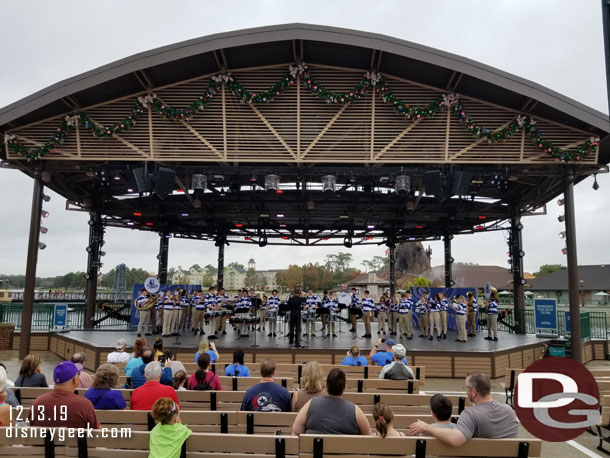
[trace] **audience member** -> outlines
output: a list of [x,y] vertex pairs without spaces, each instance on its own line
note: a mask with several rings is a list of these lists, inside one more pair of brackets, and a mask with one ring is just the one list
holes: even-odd
[[[145,367],[150,363],[154,361],[154,355],[153,350],[147,347],[141,352],[142,364],[132,370],[131,383],[133,389],[140,387],[146,382],[145,373]],[[161,384],[171,386],[173,385],[173,377],[171,371],[171,361],[170,365],[163,368],[161,376]]]
[[84,370],[84,365],[85,357],[84,353],[73,353],[71,360],[77,367],[79,370],[79,383],[78,388],[90,388],[93,382],[93,378]]
[[[20,405],[19,401],[18,401],[13,392],[10,388],[8,388],[10,382],[8,378],[5,386],[6,399],[5,397],[4,403],[8,404],[9,406],[16,407]],[[2,367],[7,373],[7,377],[8,377],[8,371],[6,367],[3,363],[0,363],[0,367]]]
[[142,364],[141,354],[142,350],[146,347],[146,338],[140,338],[135,340],[134,347],[134,352],[130,356],[130,358],[125,368],[125,374],[127,377],[131,377],[132,372],[134,368]]
[[470,401],[474,403],[474,407],[468,407],[463,410],[454,429],[448,429],[444,426],[440,427],[428,424],[420,420],[410,425],[409,429],[412,435],[422,434],[432,436],[452,446],[459,446],[474,437],[487,438],[517,438],[517,420],[514,412],[510,406],[495,401],[491,395],[491,383],[489,377],[483,373],[473,372],[466,377],[464,388]]
[[188,390],[199,390],[203,391],[208,390],[222,390],[220,379],[216,375],[215,373],[209,370],[210,362],[210,355],[207,353],[202,353],[199,357],[197,362],[199,367],[197,371],[190,376],[188,380]]
[[326,395],[312,399],[306,403],[298,414],[294,422],[292,431],[294,435],[309,434],[371,435],[371,431],[368,421],[361,409],[351,402],[341,399],[346,385],[346,375],[340,368],[334,368],[328,373],[326,384]]
[[33,354],[29,354],[24,358],[17,378],[14,383],[15,387],[49,387],[40,366],[40,356]]
[[159,361],[161,356],[162,358],[164,355],[164,348],[163,339],[161,338],[156,338],[154,339],[153,348],[155,353],[154,354],[154,359],[155,361]]
[[448,398],[441,394],[436,394],[431,397],[430,402],[431,413],[434,420],[433,426],[450,429],[455,429],[455,423],[451,422],[451,418],[453,407],[452,401]]
[[54,390],[37,397],[31,407],[29,417],[30,426],[82,428],[101,428],[96,416],[94,407],[91,401],[74,393],[78,385],[79,371],[75,364],[70,361],[63,361],[56,366],[53,373]]
[[152,408],[151,415],[157,423],[150,433],[149,446],[150,451],[149,458],[179,458],[181,455],[181,450],[185,441],[191,436],[192,432],[187,426],[183,425],[179,416],[179,409],[177,404],[170,398],[162,398],[156,400]]
[[115,351],[108,354],[107,361],[109,363],[127,363],[131,359],[131,355],[125,351],[127,347],[127,342],[125,338],[120,338],[117,342],[115,347]]
[[275,383],[275,373],[276,365],[274,360],[269,358],[264,358],[260,365],[260,371],[261,379],[259,383],[251,387],[245,392],[241,407],[241,411],[291,412],[291,398],[287,389]]
[[176,360],[176,353],[168,348],[164,353],[165,359],[165,364],[167,367],[167,361],[172,362],[169,366],[172,372],[172,376],[176,374],[177,372],[182,371],[186,373],[186,369],[184,365],[181,361]]
[[316,361],[313,361],[306,364],[303,370],[300,384],[301,388],[297,392],[293,394],[292,401],[292,412],[298,412],[311,398],[322,396],[324,395],[324,383],[323,372],[320,364]]
[[[385,351],[379,351],[382,347],[383,342],[382,339],[378,339],[375,345],[371,350],[369,357],[372,362],[379,366],[383,366],[387,364],[391,364],[394,359],[393,355],[392,348],[395,344],[394,339],[389,339],[385,340]],[[406,358],[403,358],[403,362],[407,364]]]
[[175,373],[173,379],[173,388],[177,391],[186,391],[186,390],[185,386],[184,386],[187,379],[187,375],[185,371],[180,370]]
[[133,390],[130,400],[130,406],[131,410],[150,410],[157,399],[165,397],[170,397],[179,407],[179,403],[173,386],[168,386],[160,384],[162,369],[159,362],[152,361],[145,365],[145,372],[146,382],[141,386]]
[[210,356],[211,363],[213,363],[219,358],[219,354],[213,341],[209,344],[207,339],[204,338],[200,341],[198,350],[195,355],[195,361],[197,364],[200,354],[204,353],[208,353]]
[[118,385],[119,373],[118,368],[112,364],[106,363],[99,366],[94,376],[91,388],[89,388],[85,394],[85,398],[89,399],[92,403],[95,409],[102,410],[120,410],[125,409],[126,403],[122,394],[119,390],[113,389]]
[[374,405],[373,412],[373,416],[375,423],[376,431],[376,435],[380,436],[383,438],[404,436],[404,433],[396,431],[393,426],[394,415],[390,407],[383,403],[379,402]]
[[367,366],[368,362],[366,358],[360,354],[360,350],[358,346],[354,345],[347,353],[347,355],[342,361],[341,365],[354,366]]
[[404,380],[411,380],[415,378],[412,369],[406,365],[403,361],[405,357],[406,351],[405,347],[401,344],[397,344],[392,347],[393,357],[393,361],[389,364],[385,365],[380,372],[379,379]]
[[8,394],[7,390],[6,385],[8,379],[8,375],[4,367],[0,367],[0,426],[9,426],[13,423],[12,419],[11,410],[13,406],[6,402]]
[[249,369],[244,364],[244,352],[240,349],[236,349],[233,354],[233,364],[226,367],[225,372],[225,376],[244,377],[249,377],[250,373]]

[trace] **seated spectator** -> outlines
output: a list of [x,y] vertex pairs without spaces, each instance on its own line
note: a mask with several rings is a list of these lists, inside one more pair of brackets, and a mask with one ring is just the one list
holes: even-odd
[[306,403],[298,414],[294,422],[292,431],[293,435],[308,434],[370,435],[371,431],[368,421],[361,409],[351,402],[341,399],[346,385],[346,375],[340,368],[334,368],[328,373],[326,384],[326,395],[312,399]]
[[[10,388],[8,388],[9,384],[9,380],[7,377],[7,380],[4,391],[5,391],[6,395],[4,402],[10,406],[15,407],[19,406],[20,404],[13,392]],[[0,367],[4,369],[8,377],[8,371],[6,367],[3,363],[0,363]]]
[[127,347],[127,342],[125,338],[120,338],[117,342],[115,347],[115,351],[108,354],[107,361],[109,363],[127,363],[131,359],[131,355],[125,351]]
[[222,388],[220,380],[216,374],[209,370],[210,364],[210,355],[207,353],[201,353],[197,362],[199,367],[197,371],[190,376],[188,380],[188,390],[222,390]]
[[211,363],[213,363],[219,358],[219,354],[214,343],[214,342],[208,344],[208,340],[204,338],[200,342],[198,351],[195,355],[195,362],[198,363],[199,355],[203,353],[208,353],[210,356]]
[[53,373],[54,390],[37,397],[31,407],[29,418],[30,426],[82,428],[100,428],[93,405],[89,400],[74,393],[78,385],[79,371],[75,364],[70,361],[63,361],[56,366]]
[[360,350],[358,346],[354,345],[347,353],[347,355],[342,361],[341,365],[356,366],[367,366],[368,362],[366,358],[360,354]]
[[159,362],[153,360],[145,366],[145,372],[146,382],[141,386],[133,390],[130,400],[130,406],[131,410],[151,410],[154,403],[158,398],[169,397],[179,406],[180,405],[173,387],[160,384],[162,369]]
[[517,438],[517,420],[514,412],[510,406],[496,401],[491,397],[491,383],[489,377],[483,373],[473,372],[466,377],[464,388],[470,401],[474,403],[474,407],[468,407],[463,410],[454,429],[430,425],[420,420],[410,425],[409,430],[412,435],[422,434],[434,437],[450,445],[458,447],[473,437],[488,438]]
[[187,375],[186,372],[181,370],[182,371],[178,371],[174,374],[173,381],[173,386],[174,390],[179,391],[184,391],[188,390],[184,386],[187,379]]
[[29,354],[24,359],[20,368],[19,375],[15,381],[15,387],[49,387],[40,366],[40,356],[33,354]]
[[292,395],[292,412],[298,412],[311,398],[322,396],[324,395],[324,381],[322,369],[320,365],[317,361],[313,361],[306,364],[303,370],[301,381],[301,389]]
[[390,407],[383,403],[379,402],[374,405],[373,412],[373,416],[376,428],[376,435],[380,436],[383,438],[404,436],[404,433],[396,431],[393,426],[394,415]]
[[431,413],[434,420],[433,426],[450,429],[455,429],[455,423],[451,422],[451,417],[453,408],[452,401],[448,398],[441,394],[436,394],[431,397],[430,402]]
[[0,367],[0,426],[10,426],[14,421],[12,417],[11,410],[13,406],[6,402],[8,394],[7,390],[6,385],[8,379],[8,375],[4,367]]
[[[140,387],[146,382],[145,373],[145,367],[154,360],[154,355],[153,350],[147,347],[143,350],[141,355],[142,359],[142,364],[139,366],[133,369],[131,377],[131,384],[133,389]],[[161,376],[161,383],[164,385],[173,386],[173,377],[171,371],[171,361],[170,365],[163,368]]]
[[406,365],[403,361],[405,357],[406,351],[405,347],[401,344],[397,344],[392,347],[393,355],[393,361],[389,364],[385,365],[380,372],[379,379],[402,380],[411,380],[415,379],[412,369]]
[[164,349],[163,342],[162,338],[155,338],[154,341],[153,348],[155,353],[154,354],[154,360],[158,362],[160,357],[164,356]]
[[120,410],[125,409],[126,403],[122,393],[118,390],[114,389],[118,383],[119,376],[119,372],[116,366],[112,364],[106,363],[99,366],[93,379],[92,385],[85,394],[85,398],[89,399],[93,404],[95,409],[102,410]]
[[[135,340],[134,347],[134,352],[130,355],[131,357],[125,368],[125,374],[129,379],[131,376],[131,374],[134,368],[142,364],[141,354],[142,350],[146,347],[146,338],[140,338]],[[131,387],[131,383],[129,380],[129,387]]]
[[287,389],[275,383],[275,373],[276,365],[274,359],[266,358],[261,362],[260,369],[261,379],[259,383],[251,387],[245,392],[241,407],[241,411],[291,412],[291,400],[290,395]]
[[[393,355],[392,348],[395,344],[394,339],[389,339],[385,340],[385,351],[379,351],[382,347],[383,342],[382,339],[378,339],[375,345],[371,351],[369,357],[373,363],[379,366],[383,366],[391,363],[394,359]],[[406,366],[407,364],[406,358],[402,359]]]
[[179,458],[181,455],[181,450],[184,442],[191,436],[192,432],[187,426],[183,425],[179,416],[179,409],[176,403],[170,398],[162,398],[156,400],[152,408],[151,415],[157,423],[150,433],[149,446],[150,451],[149,458]]
[[172,372],[173,377],[177,372],[182,371],[186,373],[186,369],[182,362],[175,359],[176,357],[176,353],[168,348],[164,353],[165,366],[169,360],[171,363],[169,366]]
[[71,360],[77,367],[79,370],[79,383],[78,388],[90,388],[93,382],[93,378],[84,370],[84,365],[85,357],[84,353],[73,353]]
[[244,377],[249,377],[250,373],[249,369],[244,364],[244,353],[242,349],[237,349],[233,354],[233,364],[226,367],[225,372],[225,376]]

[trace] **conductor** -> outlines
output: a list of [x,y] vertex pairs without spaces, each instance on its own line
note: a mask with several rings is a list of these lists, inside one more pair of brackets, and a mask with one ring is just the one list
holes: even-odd
[[294,343],[295,347],[300,347],[301,321],[301,312],[303,305],[305,302],[305,298],[303,294],[300,290],[296,289],[288,301],[287,306],[290,316],[289,325],[290,323],[289,342],[290,346]]

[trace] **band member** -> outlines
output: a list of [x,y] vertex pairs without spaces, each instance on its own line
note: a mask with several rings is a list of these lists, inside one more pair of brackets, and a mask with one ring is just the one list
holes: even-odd
[[392,302],[388,294],[385,299],[387,304],[389,308],[390,335],[397,335],[399,331],[398,330],[398,326],[397,322],[399,319],[399,301],[395,302]]
[[267,313],[267,317],[269,322],[270,330],[268,337],[276,337],[276,330],[277,320],[279,308],[281,301],[278,295],[278,291],[273,289],[271,297],[268,298],[267,302],[267,306],[268,310]]
[[400,329],[399,333],[403,336],[406,336],[407,339],[412,339],[412,316],[414,305],[411,295],[409,291],[401,294],[401,299],[399,303],[399,321]]
[[172,332],[173,321],[174,315],[174,303],[172,295],[170,290],[167,290],[165,296],[163,300],[163,327],[162,336],[167,337],[171,336]]
[[308,334],[312,337],[316,337],[315,328],[316,310],[321,302],[319,296],[313,294],[313,290],[309,289],[307,295],[305,299],[304,309],[305,313],[306,325],[304,336]]
[[326,301],[325,306],[328,310],[328,314],[326,322],[326,330],[327,336],[337,337],[335,330],[335,324],[337,319],[338,309],[338,300],[334,298],[334,293],[330,292],[325,298]]
[[453,302],[453,308],[456,313],[456,322],[458,334],[458,338],[454,341],[459,342],[467,342],[466,323],[466,306],[464,297],[461,295],[457,297],[457,302]]
[[489,340],[498,341],[497,332],[498,308],[497,295],[497,291],[492,287],[492,292],[489,299],[491,299],[486,303],[487,307],[488,335],[484,340]]
[[216,330],[219,334],[221,331],[223,335],[227,335],[226,328],[226,322],[229,318],[229,314],[230,300],[229,295],[226,293],[224,288],[220,288],[216,297],[216,305],[217,309],[223,312],[217,320],[217,326]]
[[163,303],[164,299],[164,294],[159,294],[155,307],[156,323],[156,327],[152,334],[157,334],[162,332],[163,317],[164,309]]
[[201,335],[205,335],[204,324],[204,317],[206,306],[202,296],[202,290],[197,290],[193,299],[194,311],[192,324],[194,333],[196,336],[199,332]]
[[296,289],[288,301],[287,307],[290,313],[290,321],[289,344],[299,347],[300,340],[301,313],[305,298],[299,289]]
[[368,290],[365,290],[361,303],[365,328],[365,334],[362,336],[366,338],[371,338],[371,322],[374,318],[375,303]]
[[324,338],[324,334],[326,330],[327,316],[329,314],[329,310],[327,306],[328,302],[328,291],[324,290],[322,300],[318,310],[321,318],[322,327],[321,330]]
[[186,331],[188,328],[191,319],[190,312],[191,309],[190,304],[190,299],[188,295],[187,291],[182,291],[180,301],[181,308],[179,326],[178,324],[179,329]]
[[383,330],[383,334],[386,334],[386,322],[388,321],[389,305],[386,301],[386,296],[382,295],[379,300],[377,307],[378,334],[379,336]]
[[[251,288],[249,292],[250,294],[251,304],[251,308],[250,313],[255,317],[259,317],[259,312],[261,304],[262,303],[261,298],[258,297],[254,289]],[[256,324],[254,323],[250,326],[252,330],[256,330]],[[259,329],[260,331],[260,325],[259,327],[258,331]]]
[[439,293],[440,301],[440,332],[443,339],[447,339],[448,312],[450,302],[448,298],[447,299],[443,293]]
[[[148,327],[150,323],[151,309],[145,310],[138,310],[139,316],[139,321],[137,331],[138,337],[142,337],[142,329],[146,335],[152,335],[146,331],[148,331]],[[135,302],[138,307],[142,307],[145,303],[149,301],[148,292],[146,289],[142,289],[139,296]]]
[[468,331],[467,337],[476,337],[477,333],[477,318],[478,306],[477,299],[473,291],[469,291],[466,293],[467,301],[467,309]]
[[215,286],[209,287],[209,292],[205,296],[204,301],[206,313],[205,312],[206,320],[208,323],[210,335],[216,335],[216,303]]
[[261,330],[261,326],[263,331],[266,331],[266,323],[268,311],[268,297],[265,295],[263,295],[260,307],[260,322],[257,330]]
[[362,315],[362,311],[359,298],[357,293],[356,288],[351,288],[352,302],[349,311],[352,327],[349,332],[357,332],[357,317]]
[[248,329],[249,331],[249,325],[248,321],[252,307],[252,302],[251,298],[248,294],[247,288],[243,288],[241,297],[238,301],[236,305],[236,309],[239,309],[239,317],[241,321],[238,332],[241,336],[245,337],[249,336]]
[[182,307],[180,302],[181,298],[181,291],[175,290],[173,297],[173,322],[171,327],[172,331],[171,335],[176,336],[180,335],[179,332],[179,327],[182,315]]
[[420,299],[417,304],[417,312],[419,320],[420,330],[421,334],[418,336],[420,337],[428,338],[429,325],[428,297],[429,293],[424,293]]

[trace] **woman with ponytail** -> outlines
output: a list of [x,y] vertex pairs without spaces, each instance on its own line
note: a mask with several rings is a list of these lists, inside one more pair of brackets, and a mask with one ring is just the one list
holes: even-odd
[[180,458],[183,444],[190,436],[192,432],[188,427],[182,424],[179,414],[179,407],[171,398],[160,398],[154,404],[151,410],[151,414],[157,424],[150,432],[149,446],[150,450],[149,458]]
[[373,411],[373,415],[377,432],[377,435],[383,438],[404,436],[404,433],[396,431],[392,425],[394,415],[390,407],[383,403],[379,402],[374,405]]
[[210,355],[207,353],[201,353],[198,358],[198,370],[190,376],[188,380],[188,390],[223,390],[219,379],[214,372],[209,370],[210,362]]

